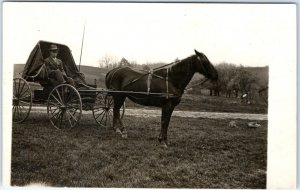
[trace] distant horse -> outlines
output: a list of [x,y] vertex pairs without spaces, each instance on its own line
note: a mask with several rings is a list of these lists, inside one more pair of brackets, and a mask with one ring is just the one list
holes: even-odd
[[[196,54],[168,66],[157,69],[148,74],[136,71],[128,67],[118,67],[109,71],[106,76],[106,88],[118,91],[141,92],[149,92],[147,93],[138,94],[126,93],[112,93],[114,102],[113,115],[113,128],[124,137],[127,137],[127,133],[120,118],[120,109],[127,97],[134,102],[142,105],[159,107],[162,109],[161,122],[161,130],[158,139],[163,147],[167,147],[167,134],[169,123],[173,110],[180,102],[185,89],[195,73],[197,72],[204,75],[208,79],[214,82],[218,80],[218,73],[207,57],[202,53],[195,50]],[[167,95],[163,96],[154,93],[164,93]],[[151,73],[150,79],[148,78]]]

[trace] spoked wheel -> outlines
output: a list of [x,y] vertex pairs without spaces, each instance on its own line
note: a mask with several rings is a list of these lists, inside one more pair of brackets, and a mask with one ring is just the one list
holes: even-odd
[[70,129],[78,125],[82,114],[82,103],[80,95],[76,89],[72,86],[68,84],[63,84],[56,86],[50,93],[48,99],[47,111],[49,119],[53,126],[58,129]]
[[[93,109],[93,116],[96,121],[100,126],[105,127],[112,127],[113,125],[113,110],[114,104],[113,97],[109,94],[100,92],[97,95]],[[122,119],[124,115],[125,111],[125,101],[124,103],[120,109],[120,118]]]
[[28,117],[31,110],[32,104],[32,96],[31,89],[29,85],[24,79],[20,78],[17,78],[13,79],[13,106],[12,110],[13,122],[16,123],[20,123],[26,120]]

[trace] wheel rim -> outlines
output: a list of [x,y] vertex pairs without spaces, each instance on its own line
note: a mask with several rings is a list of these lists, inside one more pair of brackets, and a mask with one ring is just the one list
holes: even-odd
[[[93,110],[93,116],[96,121],[100,126],[105,127],[112,127],[113,125],[113,111],[114,103],[113,98],[111,95],[103,93],[101,93],[101,92],[97,94],[94,106],[92,112]],[[122,119],[124,115],[125,107],[124,103],[123,105],[120,109],[120,118]]]
[[13,81],[13,103],[12,112],[13,122],[16,123],[20,123],[26,120],[28,117],[31,110],[32,104],[32,96],[31,89],[29,85],[24,79],[20,78],[15,78]]
[[72,86],[67,84],[61,84],[63,85],[59,85],[52,90],[49,95],[48,100],[47,111],[49,119],[51,123],[55,128],[60,129],[70,129],[78,125],[81,118],[82,112],[82,103],[80,95],[76,89]]

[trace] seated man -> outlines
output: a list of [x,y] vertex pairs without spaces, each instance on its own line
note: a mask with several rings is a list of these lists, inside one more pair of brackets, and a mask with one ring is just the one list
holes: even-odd
[[75,86],[75,84],[72,78],[68,77],[67,76],[63,68],[63,64],[61,60],[57,58],[57,55],[59,50],[57,46],[53,44],[51,44],[49,50],[50,56],[44,60],[45,64],[48,73],[48,77],[52,80],[51,81],[55,87],[56,86],[60,84],[67,83],[73,86]]

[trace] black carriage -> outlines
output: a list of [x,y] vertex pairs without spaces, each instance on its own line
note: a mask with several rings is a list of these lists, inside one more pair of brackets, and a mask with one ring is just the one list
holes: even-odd
[[[72,128],[78,125],[82,115],[82,111],[92,111],[95,121],[101,126],[112,126],[113,111],[112,111],[114,102],[108,90],[104,88],[99,88],[95,85],[87,84],[83,73],[80,73],[76,65],[70,49],[66,45],[44,41],[39,41],[31,52],[22,73],[22,77],[13,79],[13,104],[12,113],[14,123],[20,123],[25,121],[28,117],[33,107],[37,109],[43,109],[47,108],[47,112],[49,119],[53,126],[59,129],[66,128]],[[53,81],[48,76],[47,70],[43,60],[49,56],[48,48],[51,44],[55,44],[58,46],[59,50],[57,57],[62,60],[64,69],[67,75],[75,80],[78,85],[77,87],[67,84],[53,85]],[[121,117],[123,117],[125,110],[124,104],[120,111]]]

